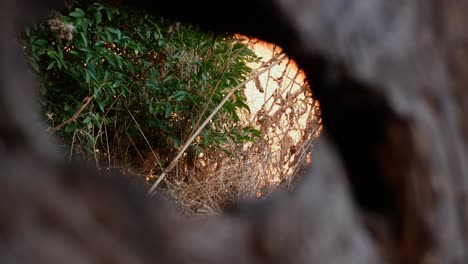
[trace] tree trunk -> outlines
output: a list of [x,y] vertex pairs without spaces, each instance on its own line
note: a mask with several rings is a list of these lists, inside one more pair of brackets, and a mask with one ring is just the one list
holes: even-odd
[[[18,27],[38,16],[39,10],[26,0],[4,0],[0,5],[0,31],[4,38],[0,45],[0,165],[0,263],[265,263],[468,263],[468,159],[467,154],[468,120],[462,116],[468,109],[468,31],[463,28],[467,25],[468,1],[418,0],[411,1],[359,0],[242,0],[226,3],[212,0],[190,1],[175,0],[164,2],[136,0],[126,2],[158,14],[201,25],[209,30],[239,32],[279,44],[294,58],[305,71],[315,96],[320,101],[325,131],[315,149],[313,166],[293,193],[278,193],[265,202],[253,201],[242,202],[224,214],[203,219],[188,219],[180,217],[167,201],[154,197],[145,197],[144,192],[115,176],[110,178],[82,165],[69,165],[54,151],[55,146],[48,141],[34,105],[36,83],[21,55],[21,45],[13,38]],[[56,1],[44,1],[43,6],[57,6]]]

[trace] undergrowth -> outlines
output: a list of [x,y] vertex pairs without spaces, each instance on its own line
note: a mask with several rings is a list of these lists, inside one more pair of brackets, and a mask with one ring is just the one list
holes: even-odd
[[[321,130],[319,107],[312,98],[302,72],[275,46],[263,60],[251,49],[257,41],[240,36],[203,32],[195,26],[153,17],[140,10],[110,7],[99,2],[89,5],[83,5],[74,0],[67,14],[52,13],[49,20],[24,31],[25,50],[32,67],[41,77],[41,106],[51,132],[69,146],[70,158],[84,157],[93,161],[97,167],[111,171],[117,169],[148,187],[152,186],[174,198],[187,214],[214,214],[237,199],[267,197],[271,191],[280,188],[291,189],[295,178],[310,161],[312,147]],[[244,85],[248,80],[264,97],[260,110],[253,112]],[[273,72],[273,64],[280,64],[280,72]],[[259,76],[258,71],[252,72],[252,66],[266,72]]]

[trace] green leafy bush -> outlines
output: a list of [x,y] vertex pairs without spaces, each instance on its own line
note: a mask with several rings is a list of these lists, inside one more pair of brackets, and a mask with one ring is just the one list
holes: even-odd
[[[90,153],[98,151],[119,160],[136,155],[144,156],[143,149],[148,149],[148,145],[168,159],[174,156],[175,152],[232,88],[242,82],[251,71],[247,64],[259,59],[243,42],[233,36],[199,31],[195,26],[181,24],[148,15],[144,11],[125,8],[116,8],[97,3],[86,6],[74,2],[68,15],[52,14],[50,20],[26,30],[24,36],[26,51],[32,67],[42,76],[41,91],[41,105],[51,127],[60,125],[55,133]],[[194,153],[210,148],[222,148],[224,144],[248,141],[261,134],[251,127],[242,127],[239,122],[238,111],[249,110],[243,92],[239,89],[192,144],[189,153]],[[73,39],[67,30],[71,29],[71,24],[74,28]]]

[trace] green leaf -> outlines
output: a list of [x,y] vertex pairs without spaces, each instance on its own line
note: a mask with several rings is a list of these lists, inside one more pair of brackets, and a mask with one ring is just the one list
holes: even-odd
[[34,44],[39,47],[43,47],[47,45],[48,43],[48,41],[44,39],[38,39],[34,41]]
[[105,29],[110,32],[116,34],[116,33],[118,29],[113,27],[106,27]]
[[63,60],[63,51],[61,47],[59,47],[61,46],[57,47],[57,52],[60,60]]
[[99,107],[102,112],[105,112],[105,103],[104,105],[103,101],[99,101],[98,104]]
[[168,107],[165,108],[165,118],[167,118],[172,115],[172,108],[168,106]]
[[165,44],[165,43],[164,39],[159,39],[158,42],[158,46],[161,47]]
[[47,50],[47,48],[46,47],[42,47],[37,50],[37,55],[39,55],[40,56],[45,54]]
[[85,79],[86,83],[90,83],[90,76],[88,71],[86,71],[85,74]]
[[133,50],[136,56],[137,54],[138,56],[139,50],[139,48],[138,47],[134,47]]
[[47,70],[51,70],[54,66],[56,63],[56,61],[51,61],[47,67],[46,71]]
[[92,25],[93,23],[93,21],[92,20],[88,18],[84,18],[81,26],[82,26],[83,31],[87,32],[88,31],[88,27]]
[[113,15],[113,14],[112,10],[108,8],[109,9],[106,9],[107,16],[109,21],[112,21]]
[[58,54],[55,50],[49,50],[47,53],[48,56],[56,61],[59,61],[60,59],[59,55]]
[[75,11],[71,12],[69,15],[69,16],[77,18],[83,17],[85,16],[85,12],[81,9],[79,8],[75,8]]
[[102,22],[102,15],[100,10],[98,10],[95,14],[95,24],[98,25]]
[[158,39],[162,38],[162,36],[160,32],[154,32],[153,36],[155,40],[160,40]]
[[104,46],[105,42],[106,41],[100,40],[96,42],[95,42],[93,46],[96,47],[100,47]]
[[88,39],[84,32],[80,32],[80,35],[83,42],[84,47],[88,47]]
[[92,120],[93,119],[89,116],[86,116],[84,120],[83,121],[84,124],[87,124],[91,122]]
[[120,41],[121,37],[121,32],[118,28],[110,27],[106,27],[106,30],[112,33],[117,35],[117,39],[119,39]]
[[94,54],[93,53],[89,53],[86,55],[85,62],[87,64],[89,64],[91,60],[94,56]]
[[106,40],[110,43],[114,42],[113,41],[113,38],[110,32],[109,31],[105,31],[105,40]]
[[34,60],[30,60],[30,63],[32,67],[36,72],[40,72],[39,67],[39,66],[38,62]]
[[173,140],[173,146],[176,150],[177,149],[181,146],[181,142],[180,139],[174,137]]

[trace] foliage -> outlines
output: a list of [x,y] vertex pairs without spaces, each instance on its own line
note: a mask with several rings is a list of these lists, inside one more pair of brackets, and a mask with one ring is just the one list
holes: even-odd
[[[150,16],[143,11],[126,8],[116,8],[97,3],[85,6],[75,1],[68,15],[52,14],[50,20],[25,31],[24,36],[26,51],[32,67],[42,76],[41,91],[41,106],[52,127],[66,122],[79,112],[77,118],[56,133],[76,145],[77,138],[82,138],[78,145],[90,153],[98,151],[121,159],[129,155],[146,155],[141,150],[149,146],[169,159],[231,89],[243,81],[251,70],[246,64],[260,59],[242,41],[233,36],[200,31],[197,27]],[[188,152],[193,154],[208,148],[222,148],[224,144],[250,141],[261,133],[251,127],[242,127],[239,122],[238,111],[249,110],[242,89],[236,92],[194,142]],[[65,40],[61,30],[51,31],[54,27],[64,29],[72,25],[75,29],[71,40]],[[80,112],[86,98],[91,100],[84,110]]]

